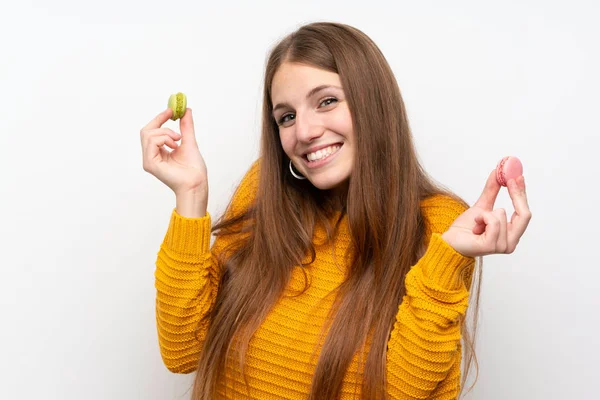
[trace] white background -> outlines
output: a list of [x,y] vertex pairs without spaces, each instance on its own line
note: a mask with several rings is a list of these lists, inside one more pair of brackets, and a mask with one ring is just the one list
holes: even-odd
[[[209,211],[217,216],[258,151],[262,79],[265,59],[274,42],[304,23],[325,20],[347,23],[364,31],[382,48],[398,79],[419,153],[428,173],[472,204],[479,196],[489,172],[505,154],[522,158],[533,219],[515,254],[485,257],[478,349],[481,375],[468,399],[596,399],[600,377],[599,318],[598,172],[600,67],[600,7],[597,1],[433,1],[407,2],[263,1],[253,3],[143,0],[90,2],[56,1],[1,2],[0,11],[0,114],[1,118],[0,227],[0,399],[188,399],[192,375],[173,375],[161,364],[154,320],[154,261],[176,201],[171,190],[142,169],[139,130],[165,107],[170,94],[183,90],[194,113],[198,141],[209,170],[210,190]],[[512,213],[510,198],[504,188],[496,204]],[[171,121],[165,125],[178,130],[179,124]]]

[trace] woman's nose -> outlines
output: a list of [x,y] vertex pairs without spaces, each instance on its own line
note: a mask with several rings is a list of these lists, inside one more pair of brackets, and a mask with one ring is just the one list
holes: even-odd
[[309,111],[301,114],[297,114],[295,123],[296,129],[295,128],[297,140],[303,142],[310,142],[322,135],[324,131],[324,127],[320,119],[313,115]]

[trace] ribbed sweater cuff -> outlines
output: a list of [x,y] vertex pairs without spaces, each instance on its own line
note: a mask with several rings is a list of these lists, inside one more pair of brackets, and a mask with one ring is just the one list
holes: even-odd
[[421,268],[424,274],[430,281],[435,282],[443,288],[450,290],[457,290],[462,288],[463,284],[461,277],[467,268],[474,263],[474,258],[464,256],[456,251],[455,249],[442,239],[441,234],[433,232],[426,252],[420,260]]
[[163,245],[175,252],[181,254],[203,254],[210,251],[211,223],[211,218],[208,211],[205,216],[198,218],[189,218],[179,215],[175,209],[173,209],[168,229],[164,239]]

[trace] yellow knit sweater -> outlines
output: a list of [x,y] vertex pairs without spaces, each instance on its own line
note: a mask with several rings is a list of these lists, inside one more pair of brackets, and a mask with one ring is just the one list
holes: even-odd
[[[460,387],[461,333],[457,319],[467,311],[469,291],[456,277],[465,270],[470,277],[475,260],[458,253],[440,237],[465,208],[449,197],[435,196],[422,202],[422,209],[427,221],[427,250],[406,276],[406,294],[397,312],[396,322],[389,338],[387,356],[387,392],[390,398],[405,399],[456,399]],[[227,397],[266,399],[306,399],[318,357],[311,357],[319,338],[319,334],[333,300],[333,296],[318,304],[343,281],[343,272],[334,264],[330,244],[316,245],[316,260],[306,269],[311,275],[311,287],[298,297],[282,296],[250,341],[246,366],[249,388],[228,369],[226,383],[220,381],[218,391],[223,397],[227,386]],[[169,370],[178,373],[191,373],[197,368],[201,343],[195,339],[193,332],[199,320],[213,306],[219,283],[216,256],[232,239],[218,237],[210,247],[211,217],[193,218],[181,217],[174,208],[164,240],[158,253],[155,275],[157,328],[162,359]],[[235,194],[233,208],[237,212],[250,204],[255,196],[258,175],[256,162],[246,175]],[[361,391],[357,378],[358,352],[344,378],[341,399],[351,399]],[[347,218],[343,218],[334,251],[340,261],[350,243]],[[304,277],[299,267],[295,268],[285,294],[294,293],[304,287]],[[325,238],[325,232],[317,229],[314,239]]]

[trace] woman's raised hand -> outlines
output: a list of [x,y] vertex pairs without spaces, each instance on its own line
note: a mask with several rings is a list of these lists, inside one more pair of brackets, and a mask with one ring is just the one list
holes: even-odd
[[[206,165],[201,155],[196,141],[192,111],[189,107],[180,121],[180,134],[168,128],[161,127],[172,115],[172,109],[167,109],[159,114],[140,131],[143,157],[143,169],[153,175],[173,190],[176,195],[184,195],[191,192],[208,194],[208,182]],[[165,145],[172,149],[172,151],[166,150]],[[181,139],[181,144],[175,143]]]
[[502,208],[494,209],[494,204],[501,187],[496,180],[496,169],[489,176],[482,194],[475,204],[458,217],[446,232],[442,234],[442,238],[458,252],[464,256],[473,257],[495,254],[509,254],[514,252],[530,221],[532,215],[528,205],[524,177],[520,176],[508,182],[508,190],[515,210],[509,222],[507,218],[506,211]]

